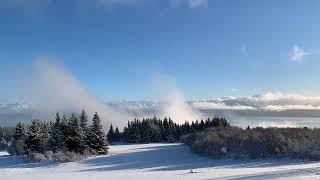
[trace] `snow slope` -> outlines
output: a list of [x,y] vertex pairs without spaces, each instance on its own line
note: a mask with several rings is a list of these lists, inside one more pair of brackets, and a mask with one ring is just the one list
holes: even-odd
[[[119,145],[111,146],[110,151],[110,155],[91,158],[78,162],[64,163],[60,164],[56,163],[26,163],[18,157],[10,157],[4,152],[0,152],[0,180],[16,180],[20,179],[27,180],[58,180],[62,179],[69,180],[73,180],[101,179],[106,180],[114,179],[119,180],[124,179],[128,179],[132,180],[137,179],[141,180],[146,179],[220,179],[283,179],[287,178],[302,179],[320,179],[320,162],[305,162],[297,160],[265,160],[261,161],[255,160],[215,160],[193,154],[186,146],[179,144],[144,144],[140,145]],[[188,173],[191,168],[195,173],[192,174]]]

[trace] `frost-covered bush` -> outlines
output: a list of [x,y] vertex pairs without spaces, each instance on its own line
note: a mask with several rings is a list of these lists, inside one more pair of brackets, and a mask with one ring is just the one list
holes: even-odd
[[82,156],[81,155],[74,152],[66,152],[66,156],[68,161],[76,161],[80,160]]
[[54,161],[61,162],[68,162],[77,161],[81,159],[83,158],[81,157],[85,157],[85,156],[78,153],[72,152],[68,152],[70,151],[66,152],[59,151],[55,153],[52,153],[51,157],[50,159]]
[[44,154],[40,153],[29,153],[24,155],[24,159],[29,160],[27,161],[38,162],[43,162],[47,160],[46,156]]
[[40,153],[35,153],[34,158],[35,161],[40,162],[46,161],[47,159],[44,154]]
[[53,151],[46,151],[44,154],[47,159],[52,159],[53,153],[54,155]]
[[60,151],[57,152],[52,155],[52,160],[60,162],[68,162],[68,159],[64,152]]
[[288,157],[303,158],[320,159],[320,129],[294,128],[263,128],[243,129],[235,127],[229,127],[227,128],[215,128],[200,132],[188,134],[181,137],[182,142],[190,146],[193,151],[215,157],[247,157],[256,158],[279,157]]

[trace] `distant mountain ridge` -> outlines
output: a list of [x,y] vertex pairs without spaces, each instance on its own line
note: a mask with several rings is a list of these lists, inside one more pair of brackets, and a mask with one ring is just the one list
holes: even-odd
[[[303,117],[320,117],[320,97],[304,96],[296,94],[286,94],[269,92],[260,95],[241,97],[234,97],[232,96],[214,99],[198,100],[187,101],[186,103],[191,107],[201,112],[205,116],[213,116],[217,115],[222,116],[234,115],[239,116],[256,116]],[[144,101],[127,101],[124,100],[120,101],[113,101],[105,103],[108,107],[120,112],[126,112],[135,117],[147,117],[159,114],[162,107],[166,106],[168,102]],[[33,114],[37,111],[30,103],[24,102],[19,102],[15,103],[0,103],[0,122],[9,123],[21,120],[34,118]]]

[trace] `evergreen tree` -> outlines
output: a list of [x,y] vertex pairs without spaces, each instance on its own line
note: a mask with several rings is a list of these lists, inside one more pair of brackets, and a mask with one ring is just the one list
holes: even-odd
[[114,142],[115,140],[115,132],[113,128],[113,125],[111,124],[107,135],[108,141],[109,142]]
[[37,120],[33,120],[31,126],[30,126],[27,134],[28,136],[26,140],[26,144],[27,148],[28,151],[37,152],[41,152],[41,144],[40,127],[40,122]]
[[106,137],[101,124],[101,120],[97,112],[94,115],[92,125],[90,129],[90,133],[89,137],[90,139],[90,143],[89,145],[90,147],[95,153],[100,154],[107,154],[108,150],[107,146],[107,142]]
[[62,116],[62,118],[60,123],[61,125],[61,132],[63,137],[63,141],[66,143],[67,138],[68,134],[68,125],[69,123],[67,118],[65,114]]
[[26,129],[24,125],[24,123],[23,125],[20,121],[16,126],[14,137],[14,140],[24,140],[26,137]]
[[64,137],[62,131],[62,124],[61,119],[59,113],[56,113],[55,123],[53,125],[49,142],[50,144],[50,148],[55,152],[63,150],[65,146]]
[[116,142],[120,142],[121,140],[121,133],[119,131],[118,127],[116,127],[114,135],[114,141]]
[[50,129],[50,123],[42,122],[44,123],[40,123],[40,143],[39,152],[44,152],[50,148],[49,144],[50,134],[49,135]]
[[80,152],[84,149],[81,149],[81,144],[83,141],[83,136],[84,138],[83,132],[80,126],[79,120],[78,119],[74,113],[73,112],[69,120],[68,125],[68,131],[66,139],[66,143],[69,151],[76,152]]
[[80,125],[84,133],[86,133],[88,130],[88,118],[86,113],[85,110],[82,110],[82,111],[79,118],[80,120]]
[[127,136],[128,135],[126,138],[127,142],[132,143],[140,143],[141,141],[140,128],[139,130],[138,124],[134,123],[136,124],[129,125],[131,126],[128,130]]
[[[27,136],[26,134],[26,130],[25,126],[21,123],[19,122],[16,126],[15,131],[15,135],[14,133],[12,144],[9,146],[8,151],[10,154],[15,155],[19,155],[25,153],[26,149],[26,147],[25,140]],[[6,142],[5,138],[2,137],[2,142],[3,146],[5,145],[4,143]]]
[[88,148],[89,146],[88,147],[89,141],[89,136],[88,121],[88,117],[84,109],[83,109],[81,113],[79,118],[80,120],[80,126],[82,130],[83,134],[83,139],[81,145],[81,149],[83,150]]

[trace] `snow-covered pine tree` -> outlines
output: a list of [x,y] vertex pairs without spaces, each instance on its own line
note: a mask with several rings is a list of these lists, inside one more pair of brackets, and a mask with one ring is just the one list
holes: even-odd
[[172,130],[172,121],[169,117],[169,121],[167,118],[164,118],[163,124],[164,132],[163,136],[163,140],[167,142],[174,142],[175,140]]
[[19,122],[16,126],[15,131],[15,135],[14,133],[12,144],[9,146],[8,151],[11,155],[19,155],[25,153],[26,149],[26,147],[25,140],[27,136],[26,134],[26,130],[25,125]]
[[62,128],[62,124],[60,116],[58,112],[56,114],[55,121],[53,125],[49,142],[50,145],[50,149],[55,152],[64,150],[65,146],[64,137],[63,138]]
[[84,109],[83,109],[81,113],[79,118],[80,120],[80,125],[83,131],[83,132],[87,132],[88,128],[88,118],[86,113]]
[[107,136],[108,142],[110,143],[115,141],[115,132],[112,124],[111,123]]
[[128,138],[128,142],[133,143],[140,143],[141,141],[141,137],[140,130],[138,126],[138,124],[133,124],[129,130],[128,135],[129,135]]
[[114,139],[115,142],[120,142],[121,140],[121,135],[119,131],[118,127],[116,127],[114,135],[115,139],[114,137],[115,141]]
[[74,113],[73,112],[68,123],[68,130],[66,140],[66,144],[69,151],[76,152],[80,152],[82,151],[81,146],[82,141],[83,143],[83,136],[84,138],[83,132],[80,126],[79,120],[78,119]]
[[141,125],[140,129],[141,135],[141,142],[145,142],[147,143],[151,142],[152,130],[150,126],[150,122],[147,118],[147,120],[143,119]]
[[16,125],[14,137],[14,140],[20,140],[25,139],[26,135],[26,130],[25,125],[20,122]]
[[91,149],[94,153],[101,154],[107,154],[108,151],[107,144],[106,136],[103,130],[103,128],[101,124],[101,120],[97,112],[94,114],[93,121],[93,122],[90,128],[90,132],[89,136],[90,140],[89,145]]
[[45,122],[41,122],[43,123],[40,123],[40,141],[41,139],[39,150],[37,151],[41,152],[44,152],[50,148],[49,146],[50,130],[50,123]]
[[82,130],[83,134],[81,146],[81,149],[82,151],[88,148],[89,146],[88,147],[89,141],[89,134],[88,121],[88,117],[84,109],[83,109],[81,113],[79,118],[80,120],[80,126]]
[[69,132],[68,127],[68,123],[69,125],[68,118],[67,120],[65,113],[62,117],[61,121],[60,125],[61,123],[61,130],[64,140],[65,144],[66,143],[66,139],[68,135],[68,130]]
[[33,120],[31,126],[29,128],[27,135],[28,136],[25,142],[27,147],[27,151],[36,152],[40,152],[41,143],[40,128],[40,124],[39,120]]

